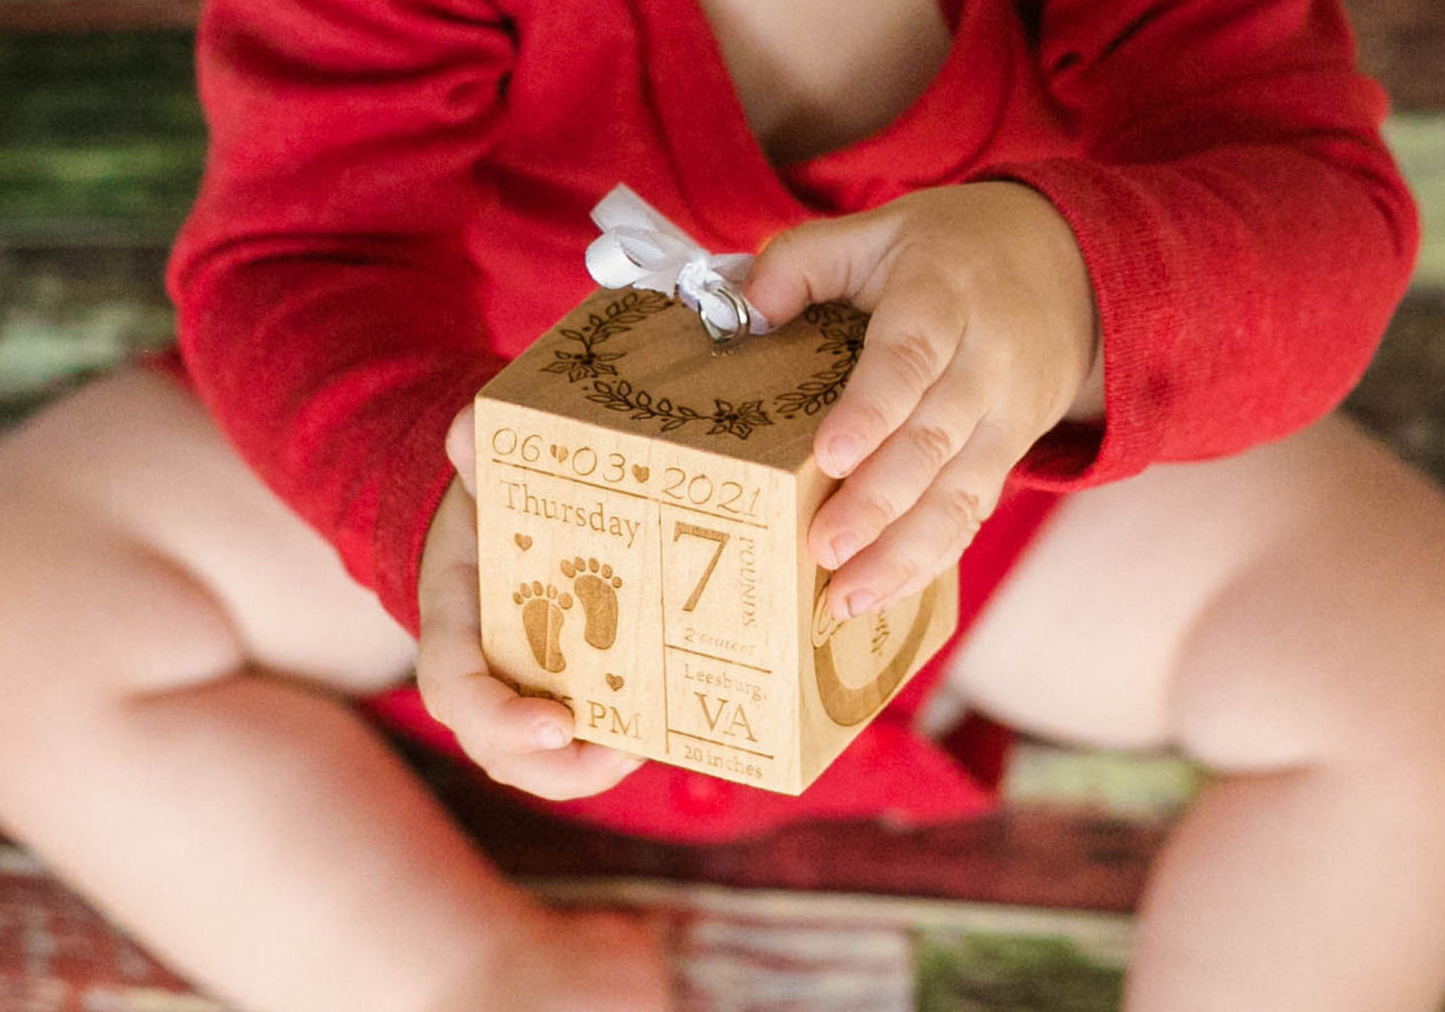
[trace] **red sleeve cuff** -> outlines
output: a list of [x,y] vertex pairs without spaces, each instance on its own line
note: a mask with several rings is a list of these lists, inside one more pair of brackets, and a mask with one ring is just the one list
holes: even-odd
[[1068,222],[1082,251],[1095,295],[1104,355],[1105,417],[1103,428],[1065,423],[1044,436],[1017,467],[1015,476],[1029,486],[1052,490],[1070,490],[1132,476],[1160,456],[1163,428],[1168,425],[1174,384],[1194,382],[1191,375],[1172,375],[1175,314],[1168,261],[1158,240],[1145,195],[1120,178],[1116,170],[1081,159],[1056,158],[1035,163],[995,165],[969,181],[1002,180],[1022,183],[1042,193]]

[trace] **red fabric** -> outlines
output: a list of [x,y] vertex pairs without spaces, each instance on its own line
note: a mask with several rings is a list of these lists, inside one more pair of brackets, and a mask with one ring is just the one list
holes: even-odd
[[[1361,373],[1407,280],[1418,238],[1415,211],[1377,132],[1386,107],[1379,89],[1354,71],[1351,37],[1333,0],[1039,0],[972,0],[957,10],[955,48],[934,83],[895,123],[860,143],[780,171],[770,167],[749,129],[696,0],[603,0],[588,4],[489,0],[214,0],[200,26],[200,83],[214,138],[201,198],[177,245],[170,276],[184,354],[198,392],[264,480],[335,544],[350,571],[414,632],[417,559],[429,518],[450,475],[441,446],[446,424],[488,376],[591,289],[580,254],[594,233],[586,212],[606,190],[623,180],[714,250],[749,250],[807,217],[868,208],[920,187],[991,178],[1019,179],[1050,197],[1074,228],[1092,275],[1103,329],[1108,419],[1102,429],[1060,428],[1039,443],[1016,475],[1022,486],[1061,491],[1131,475],[1151,462],[1225,454],[1298,428],[1331,408]],[[924,808],[941,780],[897,787]]]

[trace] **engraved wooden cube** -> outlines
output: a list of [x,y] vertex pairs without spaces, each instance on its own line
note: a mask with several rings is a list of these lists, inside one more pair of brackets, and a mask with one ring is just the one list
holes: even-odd
[[476,396],[478,515],[483,649],[494,672],[527,692],[560,698],[575,712],[577,737],[731,780],[788,793],[802,792],[945,640],[957,624],[957,584],[953,570],[883,614],[835,623],[821,606],[828,573],[815,565],[806,547],[807,524],[834,484],[817,469],[810,451],[816,425],[843,385],[861,349],[867,317],[845,306],[820,305],[768,336],[740,339],[719,353],[690,309],[658,294],[630,289],[598,292],[570,313]]

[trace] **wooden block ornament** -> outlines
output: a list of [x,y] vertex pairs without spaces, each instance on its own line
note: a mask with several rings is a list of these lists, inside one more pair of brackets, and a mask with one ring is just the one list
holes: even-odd
[[[862,347],[867,316],[840,304],[816,306],[775,332],[718,345],[693,308],[658,291],[604,288],[576,307],[476,396],[479,558],[483,651],[494,673],[526,692],[558,698],[575,712],[577,737],[737,782],[796,795],[810,784],[954,631],[957,620],[957,574],[950,569],[919,594],[881,613],[837,623],[824,608],[829,573],[814,564],[805,541],[811,517],[836,484],[818,470],[810,451],[816,426],[845,383]],[[713,278],[711,291],[746,316],[746,308]]]

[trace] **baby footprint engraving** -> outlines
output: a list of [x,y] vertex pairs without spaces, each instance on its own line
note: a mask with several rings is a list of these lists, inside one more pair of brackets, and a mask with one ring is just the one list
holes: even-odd
[[588,644],[599,650],[608,649],[615,642],[618,620],[618,603],[615,591],[622,586],[623,580],[613,574],[612,566],[600,563],[596,558],[563,560],[560,567],[564,575],[573,580],[573,590],[582,606],[584,615],[584,637]]
[[521,607],[521,617],[528,644],[535,659],[542,668],[550,672],[561,672],[567,664],[560,650],[559,638],[566,611],[572,607],[573,601],[571,594],[561,593],[550,583],[544,588],[540,581],[533,581],[529,584],[523,583],[513,595],[514,602]]

